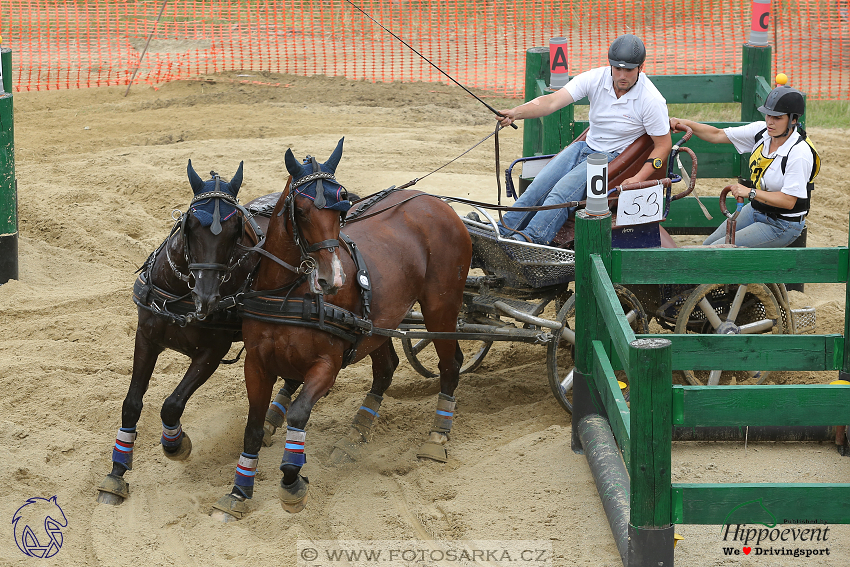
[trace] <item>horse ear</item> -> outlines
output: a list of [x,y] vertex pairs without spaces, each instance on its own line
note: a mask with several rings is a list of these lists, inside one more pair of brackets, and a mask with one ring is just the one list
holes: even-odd
[[293,178],[296,179],[302,176],[302,171],[303,167],[294,156],[291,149],[287,149],[285,153],[285,164],[288,171]]
[[343,147],[344,137],[339,140],[339,141],[337,146],[329,158],[324,164],[328,168],[334,173],[340,161],[342,155]]
[[231,191],[234,196],[236,196],[241,186],[243,179],[243,166],[244,162],[240,160],[240,164],[233,178],[231,179],[230,184]]
[[192,167],[191,158],[188,162],[187,171],[188,176],[193,193],[197,194],[204,189],[204,182],[198,175]]

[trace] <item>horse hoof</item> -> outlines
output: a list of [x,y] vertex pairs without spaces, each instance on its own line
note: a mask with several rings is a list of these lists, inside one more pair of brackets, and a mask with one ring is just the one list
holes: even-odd
[[120,476],[109,474],[104,480],[98,488],[97,503],[106,504],[116,506],[124,502],[129,496],[129,484]]
[[303,510],[306,506],[308,489],[309,487],[307,479],[299,475],[297,480],[291,485],[284,485],[282,481],[279,487],[279,496],[283,509],[289,513],[297,513]]
[[192,444],[188,435],[184,431],[180,446],[175,450],[173,452],[168,450],[163,445],[163,450],[166,457],[172,460],[179,461],[185,460],[190,456],[192,449]]
[[272,424],[265,422],[263,429],[263,438],[262,443],[263,447],[271,447],[274,441],[273,436],[275,433],[277,428]]
[[430,459],[439,462],[444,463],[448,462],[447,450],[444,445],[431,441],[425,441],[419,449],[416,457]]
[[214,519],[224,522],[228,522],[237,521],[243,518],[248,512],[247,501],[231,494],[227,494],[220,499],[213,505],[209,515]]
[[351,463],[358,460],[360,453],[362,444],[351,441],[348,437],[343,437],[336,442],[333,448],[329,459],[331,465],[338,466]]

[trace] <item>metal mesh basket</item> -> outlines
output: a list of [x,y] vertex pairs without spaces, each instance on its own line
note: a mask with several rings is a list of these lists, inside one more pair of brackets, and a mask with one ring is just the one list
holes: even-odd
[[528,287],[537,288],[568,283],[574,280],[575,272],[575,264],[574,251],[500,238],[493,230],[482,228],[480,223],[474,223],[464,220],[473,242],[473,268],[481,268],[494,275],[504,278],[508,285],[516,287]]
[[813,333],[815,329],[816,321],[816,310],[812,307],[807,306],[799,309],[792,309],[791,313],[795,323],[796,330],[798,334]]

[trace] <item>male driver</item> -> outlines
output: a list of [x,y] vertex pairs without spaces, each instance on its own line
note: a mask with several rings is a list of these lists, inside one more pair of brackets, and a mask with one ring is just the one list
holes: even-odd
[[[625,182],[636,182],[648,179],[655,169],[660,169],[672,150],[668,113],[665,99],[642,71],[646,55],[644,43],[634,35],[626,34],[616,38],[608,49],[609,66],[601,67],[579,74],[561,89],[500,113],[505,116],[497,119],[505,127],[516,120],[543,117],[587,96],[590,103],[589,119],[590,126],[586,141],[575,142],[564,149],[543,168],[514,205],[520,207],[550,205],[583,200],[586,195],[586,157],[593,153],[604,153],[611,160],[644,133],[651,135],[654,145],[650,157],[640,170]],[[558,208],[537,212],[510,211],[503,215],[503,223],[499,227],[502,234],[521,241],[549,244],[569,216],[569,208]]]

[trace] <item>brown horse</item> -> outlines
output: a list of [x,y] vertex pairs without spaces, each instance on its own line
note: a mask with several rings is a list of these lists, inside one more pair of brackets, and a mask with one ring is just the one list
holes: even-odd
[[[344,450],[369,439],[377,411],[399,361],[389,337],[380,335],[377,328],[396,329],[415,302],[419,302],[427,330],[435,332],[455,332],[471,255],[471,238],[457,214],[443,200],[417,191],[391,191],[356,222],[350,221],[341,234],[341,222],[349,205],[345,189],[332,177],[342,154],[342,140],[324,165],[309,156],[302,165],[288,149],[284,158],[291,179],[272,216],[265,248],[276,259],[262,258],[253,288],[262,296],[246,299],[243,309],[243,333],[246,350],[245,375],[250,408],[234,488],[214,505],[214,514],[226,521],[247,513],[246,499],[252,496],[254,475],[264,432],[263,423],[277,376],[303,384],[297,398],[278,409],[286,414],[287,430],[280,488],[281,503],[286,511],[297,512],[305,506],[308,481],[299,474],[305,460],[305,430],[313,405],[331,389],[340,370],[347,364],[371,356],[373,384],[352,425],[355,441],[336,445]],[[455,340],[434,340],[439,359],[441,388],[432,433],[418,455],[444,461],[462,355]],[[348,217],[364,213],[363,204]]]
[[[249,213],[236,199],[242,182],[242,163],[229,183],[211,171],[212,179],[205,182],[195,172],[189,160],[187,172],[194,195],[188,210],[176,222],[169,236],[147,259],[134,286],[134,301],[139,308],[131,382],[122,408],[122,422],[113,451],[113,467],[99,488],[98,502],[118,505],[130,495],[124,473],[131,468],[136,429],[143,405],[143,396],[147,389],[158,357],[164,349],[172,349],[188,356],[191,362],[181,382],[163,404],[161,411],[163,430],[161,442],[165,455],[172,460],[184,460],[191,453],[191,441],[182,428],[180,420],[190,396],[212,375],[235,341],[241,340],[241,321],[235,309],[235,294],[245,290],[248,277],[258,263],[258,256],[248,250],[259,243],[268,224],[268,218]],[[263,202],[275,203],[277,195],[260,198],[248,204],[246,208],[258,211]]]

